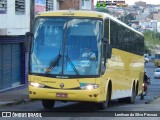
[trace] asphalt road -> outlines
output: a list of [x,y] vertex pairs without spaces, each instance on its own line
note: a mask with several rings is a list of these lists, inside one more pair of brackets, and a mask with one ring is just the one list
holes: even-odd
[[[45,110],[42,106],[40,101],[35,101],[30,103],[18,105],[16,106],[1,108],[0,111],[19,111],[23,112],[26,111],[39,112],[46,113],[45,115],[58,117],[60,119],[59,117],[68,117],[68,119],[79,119],[77,120],[82,119],[78,117],[104,117],[112,115],[116,113],[130,111],[160,111],[160,104],[151,104],[151,100],[152,101],[157,98],[160,97],[160,79],[154,79],[153,72],[156,68],[153,63],[147,63],[145,66],[147,73],[151,78],[151,85],[149,85],[148,92],[147,96],[145,96],[144,100],[140,100],[140,96],[137,96],[134,104],[119,103],[118,101],[111,101],[107,109],[102,111],[97,110],[95,104],[91,103],[84,103],[72,102],[64,103],[60,102],[56,102],[55,107],[55,108],[49,111]],[[112,116],[111,119],[113,119]],[[127,119],[129,118],[124,118]]]

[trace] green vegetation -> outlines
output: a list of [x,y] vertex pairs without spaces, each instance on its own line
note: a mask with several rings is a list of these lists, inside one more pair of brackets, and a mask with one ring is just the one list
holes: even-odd
[[147,30],[149,31],[146,31],[142,34],[144,34],[145,42],[145,52],[153,53],[155,51],[153,50],[159,49],[160,45],[160,33],[154,32]]
[[129,21],[134,20],[135,20],[135,17],[131,14],[127,14],[123,16],[122,16],[119,18],[118,19],[130,26],[131,26],[131,22]]

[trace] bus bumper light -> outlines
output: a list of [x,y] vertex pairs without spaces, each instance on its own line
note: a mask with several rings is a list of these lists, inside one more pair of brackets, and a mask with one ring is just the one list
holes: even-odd
[[100,86],[97,84],[88,84],[90,85],[81,86],[80,88],[84,90],[91,90],[96,89]]
[[29,85],[34,86],[32,87],[43,88],[44,86],[44,85],[37,83],[33,82],[29,82]]

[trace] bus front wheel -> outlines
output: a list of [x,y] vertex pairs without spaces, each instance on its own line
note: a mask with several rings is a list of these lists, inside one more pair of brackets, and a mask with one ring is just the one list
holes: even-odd
[[109,95],[110,97],[109,93],[110,94],[109,90],[107,90],[106,101],[99,103],[97,103],[97,107],[99,110],[103,110],[107,108],[110,98]]
[[55,101],[53,100],[42,100],[42,104],[45,109],[50,109],[54,107]]

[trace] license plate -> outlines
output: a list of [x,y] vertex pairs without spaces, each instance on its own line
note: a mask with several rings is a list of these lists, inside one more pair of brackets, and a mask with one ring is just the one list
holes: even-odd
[[56,97],[63,98],[68,98],[68,94],[66,93],[56,93]]

